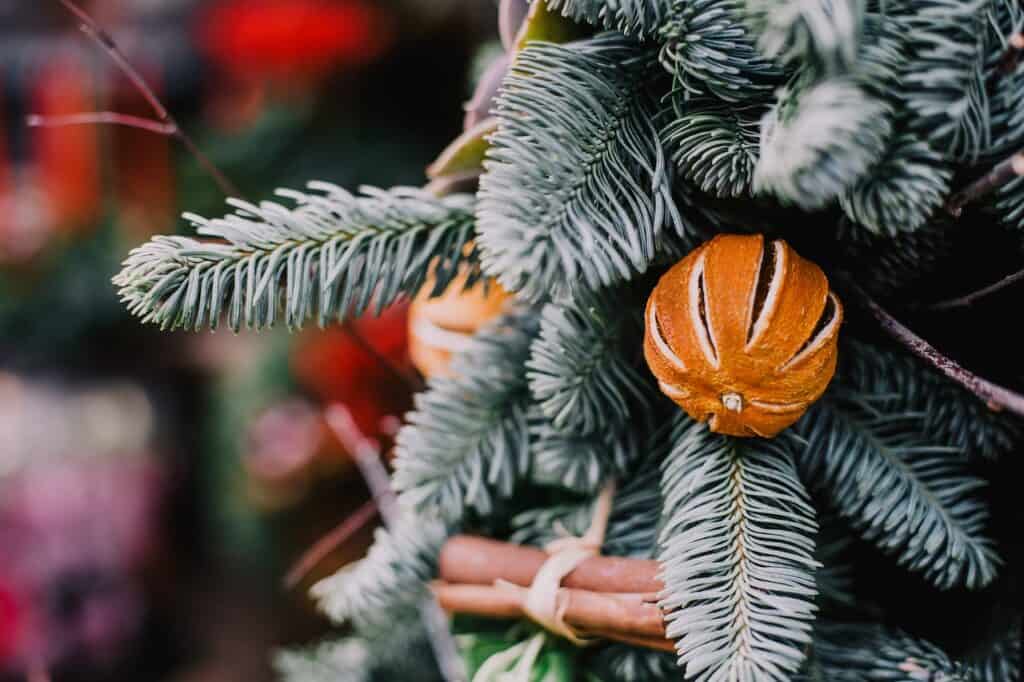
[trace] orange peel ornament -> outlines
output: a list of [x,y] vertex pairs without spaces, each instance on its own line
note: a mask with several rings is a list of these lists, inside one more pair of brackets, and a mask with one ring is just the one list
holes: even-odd
[[768,241],[761,235],[720,235],[694,250],[665,274],[650,295],[646,306],[644,356],[662,391],[697,421],[707,421],[711,431],[729,435],[772,437],[799,419],[809,406],[821,396],[835,372],[842,307],[819,266],[802,258],[783,240]]
[[424,285],[410,307],[409,322],[409,349],[412,362],[424,377],[449,376],[449,366],[452,354],[465,348],[479,328],[506,312],[512,297],[494,281],[479,280],[472,287],[466,288],[470,272],[464,268],[440,296],[430,297],[435,283],[432,276]]

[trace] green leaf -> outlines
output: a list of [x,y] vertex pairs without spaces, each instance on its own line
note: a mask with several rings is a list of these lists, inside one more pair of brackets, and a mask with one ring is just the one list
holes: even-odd
[[498,279],[504,287],[531,301],[592,290],[628,279],[645,270],[655,258],[659,239],[666,224],[681,233],[683,228],[672,194],[672,170],[665,157],[654,122],[655,106],[645,87],[651,68],[651,58],[627,39],[610,34],[568,45],[532,43],[518,55],[504,83],[496,110],[500,124],[485,162],[478,203],[479,243],[486,272]]
[[462,261],[475,261],[475,253],[466,255],[466,247],[473,237],[473,197],[459,194],[440,199],[413,188],[378,189],[363,188],[361,197],[326,183],[311,183],[314,194],[279,191],[298,205],[294,209],[266,201],[258,206],[234,199],[235,214],[213,221],[186,215],[202,235],[228,242],[202,242],[191,238],[159,236],[131,252],[115,282],[129,311],[166,329],[216,327],[223,313],[231,329],[269,327],[277,323],[280,307],[286,324],[293,329],[315,314],[320,324],[361,314],[373,304],[379,310],[404,295],[417,293],[436,264],[437,290],[442,290],[456,274]]
[[455,523],[470,509],[486,516],[493,508],[495,497],[508,497],[519,480],[525,476],[530,462],[528,413],[529,393],[523,368],[535,330],[533,322],[526,317],[502,318],[473,338],[466,349],[453,357],[451,368],[452,376],[431,378],[428,389],[415,397],[415,408],[396,438],[394,483],[404,503]]
[[734,439],[710,433],[703,424],[684,422],[673,451],[665,463],[662,484],[666,520],[660,536],[662,576],[665,586],[658,603],[665,613],[668,637],[675,639],[680,665],[684,665],[687,679],[702,682],[733,679],[737,682],[786,681],[801,668],[810,639],[815,610],[814,550],[815,518],[791,455],[780,440]]
[[887,553],[895,555],[901,565],[919,573],[942,590],[961,585],[971,588],[983,587],[995,577],[999,561],[992,544],[983,532],[988,513],[983,500],[975,495],[985,482],[970,474],[955,449],[926,438],[922,416],[912,412],[892,412],[868,393],[856,393],[835,384],[827,395],[810,409],[796,427],[807,443],[802,462],[807,482],[818,487],[839,513],[866,538]]

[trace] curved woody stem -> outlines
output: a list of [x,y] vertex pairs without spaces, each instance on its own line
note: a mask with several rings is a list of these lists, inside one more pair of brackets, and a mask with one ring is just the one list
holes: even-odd
[[110,112],[86,112],[66,117],[49,118],[29,115],[27,122],[29,126],[51,126],[93,124],[112,124],[129,126],[172,137],[178,140],[214,180],[225,195],[241,197],[239,190],[199,147],[181,127],[139,72],[129,62],[111,35],[94,20],[91,15],[72,0],[58,0],[62,6],[80,22],[80,30],[102,49],[150,106],[157,120],[152,120]]

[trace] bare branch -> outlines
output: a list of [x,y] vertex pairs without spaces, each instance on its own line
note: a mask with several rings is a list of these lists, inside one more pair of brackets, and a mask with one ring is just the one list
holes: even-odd
[[1018,415],[1024,416],[1024,396],[976,375],[941,353],[925,340],[921,338],[895,318],[870,297],[848,277],[843,277],[846,290],[856,295],[859,302],[878,322],[884,331],[915,354],[973,393],[988,404],[992,410],[1007,409]]
[[934,311],[945,311],[969,306],[981,299],[998,292],[1024,279],[1024,268],[1008,275],[992,284],[968,294],[927,305],[926,309]]
[[[346,407],[340,404],[331,404],[325,411],[326,422],[341,443],[352,456],[360,470],[371,492],[385,524],[390,527],[398,522],[400,512],[397,498],[391,487],[389,476],[381,460],[381,451],[379,443],[361,432]],[[428,599],[421,608],[421,618],[442,674],[450,682],[465,682],[467,678],[444,612],[435,599]]]
[[55,116],[30,115],[26,117],[26,124],[30,127],[60,127],[82,125],[99,125],[106,124],[123,126],[143,130],[161,135],[170,136],[175,135],[176,129],[173,124],[151,119],[113,112],[104,111]]
[[335,528],[320,539],[308,550],[304,553],[288,572],[283,581],[285,589],[293,589],[322,561],[333,551],[341,546],[351,538],[377,515],[377,508],[374,500],[369,500],[350,515]]
[[982,198],[1018,177],[1024,174],[1024,152],[1018,152],[998,164],[987,173],[951,197],[947,202],[945,208],[948,213],[954,217],[959,217],[967,204]]
[[[216,182],[225,195],[242,197],[238,189],[200,149],[161,102],[153,90],[142,76],[129,62],[110,34],[101,27],[88,13],[72,0],[58,0],[81,24],[80,29],[101,48],[129,80],[153,110],[156,117],[165,124],[163,128],[136,126],[176,138]],[[99,112],[95,114],[83,114],[83,116],[103,116],[106,112]]]
[[423,383],[418,377],[406,372],[390,359],[384,355],[362,335],[351,321],[347,321],[342,327],[355,343],[372,356],[375,361],[385,369],[411,392],[416,392],[423,389]]

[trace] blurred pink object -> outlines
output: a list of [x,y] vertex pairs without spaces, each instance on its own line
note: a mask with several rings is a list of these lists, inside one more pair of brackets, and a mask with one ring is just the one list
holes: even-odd
[[156,465],[145,457],[123,457],[31,468],[0,480],[0,672],[25,670],[38,664],[50,668],[67,661],[104,667],[117,659],[138,632],[144,616],[144,593],[141,583],[142,569],[153,548],[162,484]]

